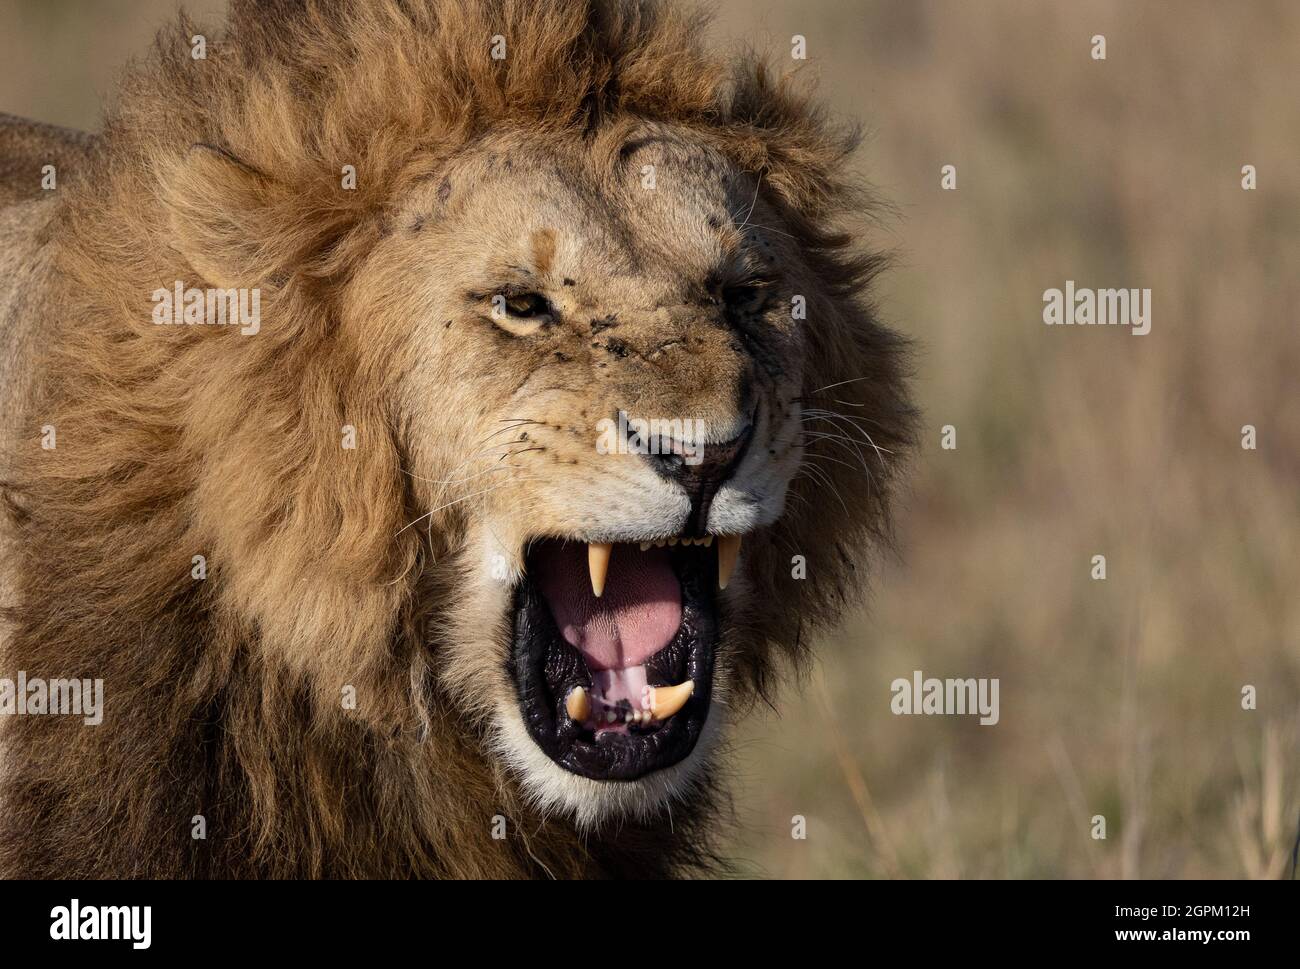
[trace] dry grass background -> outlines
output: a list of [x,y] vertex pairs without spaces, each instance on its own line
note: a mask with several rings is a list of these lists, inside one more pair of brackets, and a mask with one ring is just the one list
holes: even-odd
[[[739,39],[788,62],[792,34],[807,37],[808,64],[836,111],[870,128],[860,168],[896,206],[874,237],[899,256],[881,291],[885,315],[920,341],[919,386],[927,430],[899,530],[902,553],[876,580],[872,608],[823,646],[819,668],[741,731],[734,758],[739,835],[730,847],[743,873],[784,877],[1280,877],[1288,872],[1300,805],[1300,406],[1300,104],[1300,5],[1288,2],[1082,0],[1078,3],[734,0],[720,5],[717,39]],[[0,109],[93,129],[115,70],[145,43],[172,0],[8,0],[0,9]],[[1041,323],[1042,292],[1072,279],[1089,286],[1152,289],[1152,334],[1136,338],[1122,328],[1048,328]],[[1001,723],[891,715],[889,683],[917,668],[932,676],[1000,677]],[[210,21],[220,16],[220,0],[202,0],[187,9]],[[957,165],[958,190],[940,191],[941,165]],[[1092,555],[1107,555],[1107,581],[1088,578]],[[1258,427],[1259,450],[1240,448],[1241,425]],[[939,427],[957,427],[958,449],[939,449]],[[1240,167],[1255,164],[1260,188],[1242,191]],[[1258,710],[1241,710],[1242,685],[1258,687]],[[1107,36],[1107,60],[1089,58],[1092,35]],[[1107,817],[1107,840],[1090,838],[1092,815]],[[807,817],[807,840],[791,839],[791,816]]]

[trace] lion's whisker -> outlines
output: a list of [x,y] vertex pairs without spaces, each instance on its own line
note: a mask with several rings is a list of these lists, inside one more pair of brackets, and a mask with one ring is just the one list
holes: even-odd
[[526,426],[544,426],[544,422],[530,419],[510,418],[502,421],[499,423],[509,423],[509,426],[500,428],[487,436],[481,443],[486,443],[495,437],[503,433],[508,433]]
[[[806,463],[801,466],[800,471],[795,477],[805,472],[817,482],[831,491],[844,510],[848,514],[849,510],[838,490],[827,475],[825,471],[812,464]],[[813,472],[817,474],[813,478]]]
[[813,440],[827,440],[835,442],[847,448],[859,458],[864,472],[870,474],[865,457],[861,451],[857,441],[841,433],[828,432],[805,429],[801,432],[805,438]]
[[756,223],[746,222],[744,226],[737,228],[755,228],[781,235],[790,238],[798,238],[793,234],[774,227]]
[[[518,442],[514,442],[480,451],[470,456],[451,469],[450,475],[454,476],[459,470],[477,460],[486,460],[496,455],[498,462],[523,451],[501,451],[500,448],[508,449]],[[442,485],[464,481],[487,472],[481,472],[459,479],[452,477],[445,479],[432,479],[418,475],[403,467],[400,470],[411,478],[429,483]]]
[[419,479],[433,484],[446,485],[462,483],[489,474],[512,470],[510,466],[495,466],[458,478],[452,478],[439,480],[423,478]]
[[862,376],[855,378],[851,378],[830,384],[824,386],[808,392],[806,396],[810,397],[830,389],[852,383],[873,379],[871,376]]
[[[452,501],[437,506],[401,528],[395,535],[400,535],[403,531],[441,511],[474,498],[488,494],[504,486],[507,482],[503,482],[490,487],[458,498]],[[510,479],[513,481],[520,481],[535,480],[537,476],[524,476]]]
[[[763,172],[760,170],[757,175],[754,193],[749,208],[743,221],[737,228],[738,231],[742,231],[749,226],[749,217],[752,216],[760,191]],[[732,217],[734,222],[734,214]]]
[[[852,471],[856,472],[860,469],[851,463],[841,460],[831,455],[823,454],[805,454],[805,460],[826,460]],[[870,471],[865,467],[861,469],[870,477]]]
[[805,412],[806,417],[801,417],[801,420],[822,420],[838,427],[839,420],[845,422],[851,427],[862,435],[862,440],[874,449],[883,467],[884,463],[883,454],[893,452],[876,445],[870,434],[851,417],[831,411],[816,409],[810,409]]

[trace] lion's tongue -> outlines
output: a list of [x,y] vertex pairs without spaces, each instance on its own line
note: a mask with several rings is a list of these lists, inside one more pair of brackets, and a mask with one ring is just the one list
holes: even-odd
[[646,682],[644,664],[671,641],[680,626],[682,613],[680,585],[669,561],[668,549],[653,547],[641,552],[636,545],[621,544],[614,547],[602,596],[598,599],[592,591],[585,543],[547,541],[532,556],[533,577],[564,639],[581,652],[593,674],[595,691],[610,703],[626,698],[635,705]]

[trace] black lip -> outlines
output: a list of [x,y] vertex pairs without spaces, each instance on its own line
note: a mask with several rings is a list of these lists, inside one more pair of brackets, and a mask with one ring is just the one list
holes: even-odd
[[553,761],[572,773],[596,780],[629,781],[677,764],[693,751],[708,717],[718,629],[716,601],[716,550],[699,546],[672,547],[670,559],[682,588],[682,622],[672,641],[646,663],[650,686],[670,685],[690,678],[695,683],[694,693],[679,713],[649,730],[634,728],[624,735],[604,734],[599,740],[566,715],[563,700],[575,686],[591,687],[591,675],[580,653],[561,638],[544,598],[526,575],[515,588],[513,640],[509,669],[516,685],[521,712],[530,736]]

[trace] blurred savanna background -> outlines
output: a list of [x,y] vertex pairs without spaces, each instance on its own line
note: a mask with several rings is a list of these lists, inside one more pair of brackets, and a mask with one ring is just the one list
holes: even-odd
[[[819,665],[738,730],[732,764],[736,826],[727,850],[741,874],[774,877],[1290,877],[1300,809],[1300,102],[1300,3],[1127,0],[932,2],[910,0],[729,0],[719,5],[715,41],[747,44],[814,79],[836,114],[868,130],[857,166],[890,205],[869,229],[872,243],[896,257],[877,294],[883,316],[915,339],[924,438],[898,518],[898,554],[881,564],[867,610],[821,646]],[[4,0],[0,5],[0,110],[94,130],[116,73],[178,5],[172,0]],[[1151,334],[1138,337],[1124,327],[1045,327],[1042,293],[1069,280],[1081,287],[1151,289]],[[920,670],[930,677],[997,677],[1001,720],[891,714],[891,682]],[[219,24],[224,0],[185,4],[202,24]],[[956,166],[956,190],[941,188],[942,166]],[[793,36],[805,37],[807,60],[791,59]],[[1106,580],[1092,579],[1094,555],[1106,556]],[[1242,189],[1244,165],[1255,166],[1257,189]],[[943,426],[955,428],[956,449],[940,448]],[[1244,425],[1255,427],[1256,449],[1242,448]],[[1256,710],[1242,709],[1245,686],[1257,691]],[[806,839],[792,838],[793,817],[806,819]],[[1093,59],[1095,35],[1105,36],[1105,60]],[[1094,839],[1094,815],[1105,817],[1106,839]]]

